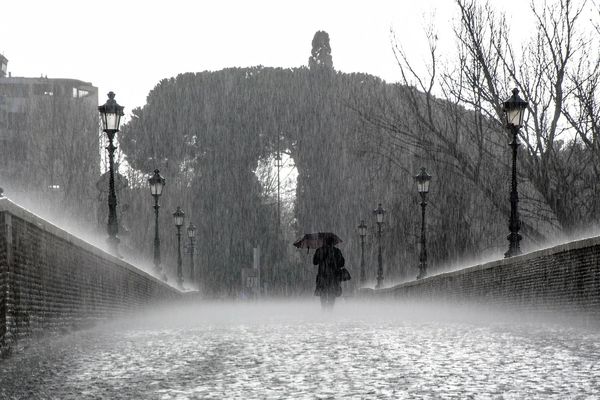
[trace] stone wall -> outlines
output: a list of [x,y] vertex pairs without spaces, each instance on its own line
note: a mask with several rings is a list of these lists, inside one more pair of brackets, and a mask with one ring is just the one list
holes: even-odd
[[180,298],[180,292],[148,274],[72,235],[19,207],[3,197],[0,201],[0,354],[5,354],[18,342],[31,336],[89,326],[100,320],[115,317],[158,301]]
[[569,243],[507,259],[500,260],[452,272],[435,275],[421,280],[406,283],[382,290],[362,290],[362,295],[382,297],[392,297],[410,300],[451,302],[471,302],[477,304],[504,305],[509,304],[531,310],[572,312],[583,313],[600,319],[600,236]]

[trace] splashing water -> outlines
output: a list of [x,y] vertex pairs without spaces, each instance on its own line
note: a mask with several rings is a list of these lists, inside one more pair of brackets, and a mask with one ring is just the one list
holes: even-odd
[[0,363],[0,398],[158,398],[162,399],[283,398],[431,398],[446,397],[561,398],[595,395],[600,379],[600,335],[597,330],[562,324],[557,321],[519,319],[508,311],[494,313],[446,307],[341,301],[332,312],[321,312],[316,301],[301,302],[227,303],[195,304],[153,311],[141,316],[33,344]]

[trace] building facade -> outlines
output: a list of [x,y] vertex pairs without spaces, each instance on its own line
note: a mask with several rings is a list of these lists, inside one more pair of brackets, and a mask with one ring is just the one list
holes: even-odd
[[76,215],[94,214],[96,196],[95,184],[100,174],[98,99],[97,88],[90,83],[74,79],[62,79],[14,77],[7,70],[8,59],[0,54],[0,185],[9,197],[34,210],[48,209],[51,213],[57,209]]

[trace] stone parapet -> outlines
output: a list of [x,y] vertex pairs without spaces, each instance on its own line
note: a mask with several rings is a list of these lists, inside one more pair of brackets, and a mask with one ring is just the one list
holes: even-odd
[[441,274],[379,290],[361,289],[360,294],[364,297],[386,298],[439,302],[468,302],[481,305],[511,305],[530,310],[583,313],[594,318],[600,318],[600,236],[587,239],[580,240],[510,258],[503,259],[451,272]]
[[0,355],[8,354],[11,348],[20,341],[36,335],[42,335],[90,326],[100,321],[119,316],[157,302],[181,298],[181,293],[158,279],[51,224],[4,198],[0,198]]

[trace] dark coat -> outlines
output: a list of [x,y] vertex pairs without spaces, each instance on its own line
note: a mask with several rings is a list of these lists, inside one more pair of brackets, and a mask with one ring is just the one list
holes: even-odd
[[318,266],[318,271],[316,279],[316,286],[315,295],[319,296],[327,294],[332,294],[336,296],[340,296],[342,291],[340,286],[339,271],[345,264],[344,258],[340,250],[336,247],[324,245],[316,250],[313,259],[313,264]]

